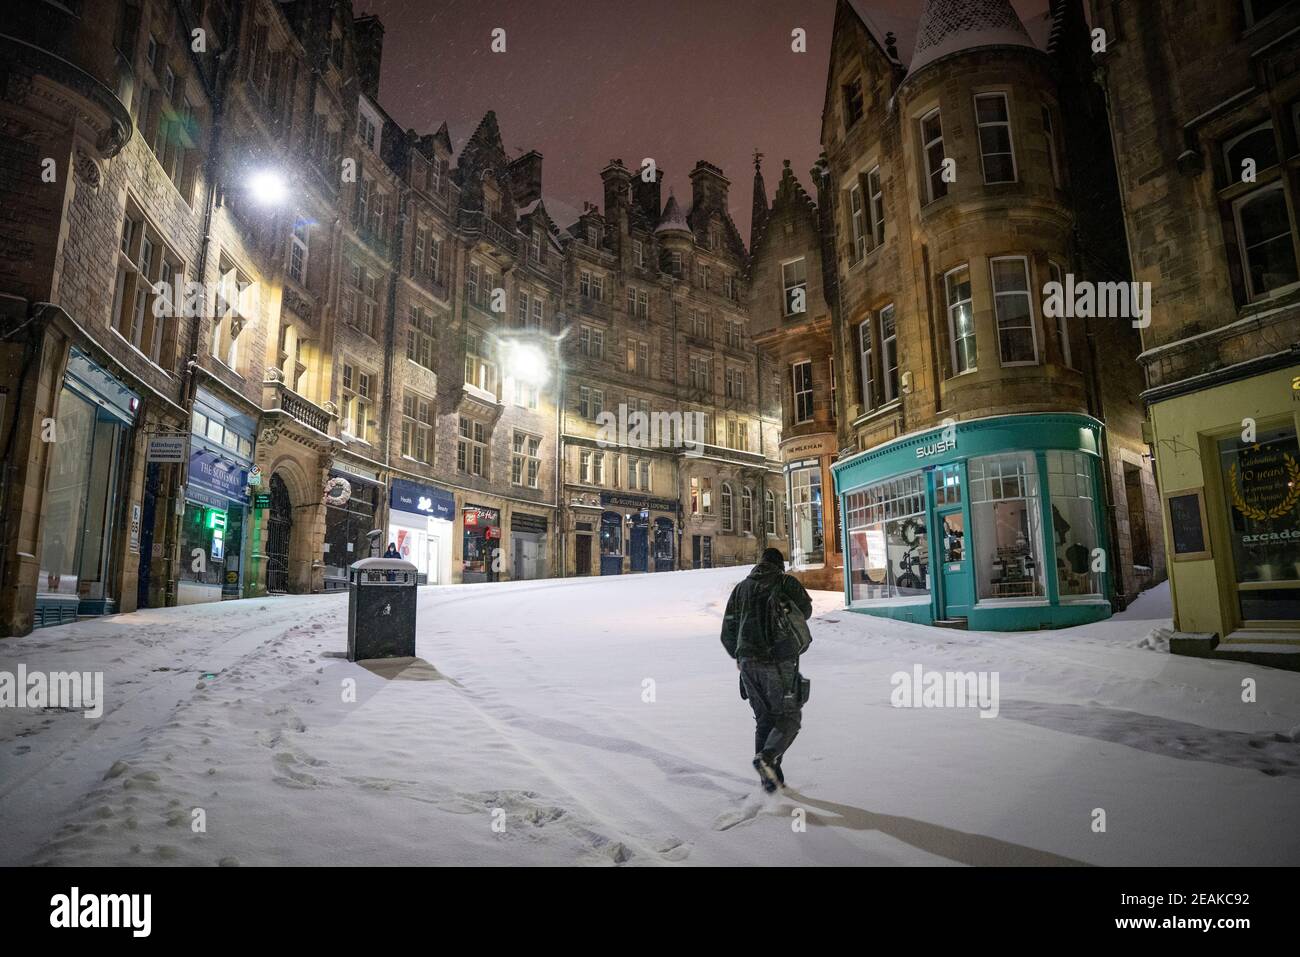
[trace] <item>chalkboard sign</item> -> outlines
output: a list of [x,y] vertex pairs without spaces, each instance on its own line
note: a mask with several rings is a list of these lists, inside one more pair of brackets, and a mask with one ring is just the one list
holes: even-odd
[[1202,489],[1168,493],[1166,497],[1174,557],[1176,561],[1208,559],[1210,555]]

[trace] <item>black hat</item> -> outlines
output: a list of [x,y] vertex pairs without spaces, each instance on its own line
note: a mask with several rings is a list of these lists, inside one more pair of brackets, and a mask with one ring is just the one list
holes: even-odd
[[775,565],[779,568],[784,569],[785,565],[785,559],[783,554],[778,548],[772,547],[768,547],[762,554],[760,561],[764,563],[769,563]]

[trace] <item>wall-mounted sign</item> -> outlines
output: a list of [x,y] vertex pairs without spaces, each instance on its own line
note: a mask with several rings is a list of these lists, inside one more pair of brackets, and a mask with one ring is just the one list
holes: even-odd
[[1174,559],[1179,561],[1210,559],[1211,555],[1204,506],[1203,489],[1168,492],[1165,497],[1168,511]]
[[255,509],[262,510],[267,509],[271,507],[271,497],[270,493],[256,493],[253,498],[253,505]]
[[246,500],[246,471],[243,466],[216,453],[205,449],[196,449],[191,452],[188,477],[189,483],[242,503]]
[[189,455],[190,443],[190,437],[188,433],[150,433],[147,440],[146,461],[150,463],[171,464],[179,464],[185,462]]
[[922,459],[942,454],[957,449],[957,443],[956,438],[949,440],[943,440],[918,447],[915,453],[917,459]]
[[455,498],[451,493],[436,487],[395,478],[392,482],[390,497],[391,506],[394,510],[419,514],[447,521],[453,521],[455,517]]

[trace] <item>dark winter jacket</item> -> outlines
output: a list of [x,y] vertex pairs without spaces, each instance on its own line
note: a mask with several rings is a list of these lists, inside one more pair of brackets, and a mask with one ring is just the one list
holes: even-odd
[[735,586],[728,602],[721,634],[721,641],[728,654],[734,658],[751,658],[766,660],[770,658],[767,613],[767,600],[773,588],[778,588],[801,613],[806,620],[812,615],[811,597],[798,581],[773,564],[760,562],[753,569],[748,577]]

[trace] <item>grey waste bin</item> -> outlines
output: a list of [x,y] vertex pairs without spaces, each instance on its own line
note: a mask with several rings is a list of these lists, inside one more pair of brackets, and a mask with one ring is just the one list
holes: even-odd
[[368,558],[356,562],[349,567],[348,661],[415,656],[416,603],[418,570],[414,564],[400,559]]

